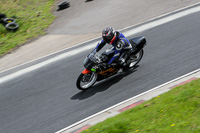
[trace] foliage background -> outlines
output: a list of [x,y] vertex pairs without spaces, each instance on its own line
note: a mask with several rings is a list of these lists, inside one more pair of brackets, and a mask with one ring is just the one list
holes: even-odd
[[0,13],[6,14],[7,18],[14,18],[19,25],[19,29],[18,30],[14,32],[6,30],[4,26],[0,23],[0,56],[4,55],[9,52],[25,43],[26,41],[34,38],[38,36],[38,35],[42,35],[45,34],[45,29],[52,23],[55,18],[52,13],[54,5],[54,0],[1,0],[0,3]]

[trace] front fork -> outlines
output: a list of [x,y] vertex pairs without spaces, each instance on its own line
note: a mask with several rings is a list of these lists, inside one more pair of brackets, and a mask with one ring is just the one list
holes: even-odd
[[[86,78],[86,82],[90,82],[92,80],[93,77],[94,76],[95,72],[93,72],[87,69],[86,69],[82,71],[82,74],[84,74],[86,76],[87,74],[90,74],[90,78],[89,79]],[[87,81],[88,80],[88,81]]]

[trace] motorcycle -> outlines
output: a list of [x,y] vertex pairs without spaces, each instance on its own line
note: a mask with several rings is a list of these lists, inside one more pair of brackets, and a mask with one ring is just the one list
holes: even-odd
[[76,85],[78,89],[82,90],[86,90],[94,85],[96,81],[100,81],[114,75],[118,73],[121,68],[124,71],[126,71],[134,67],[139,63],[143,56],[144,52],[143,48],[147,45],[145,37],[142,36],[140,37],[133,38],[129,40],[133,48],[133,50],[130,54],[126,61],[128,64],[128,66],[124,67],[122,67],[116,64],[117,65],[113,65],[105,70],[101,70],[98,66],[98,64],[103,63],[108,63],[109,59],[113,58],[114,52],[112,49],[114,47],[112,47],[109,49],[108,49],[101,54],[100,54],[94,50],[86,57],[83,63],[85,68],[79,76],[76,82]]

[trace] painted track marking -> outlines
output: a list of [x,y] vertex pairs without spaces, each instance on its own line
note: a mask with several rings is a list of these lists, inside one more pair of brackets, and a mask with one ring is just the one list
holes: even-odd
[[[74,55],[84,51],[88,50],[92,48],[94,48],[95,44],[97,44],[97,42],[95,42],[89,45],[85,46],[84,46],[80,48],[64,53],[52,58],[37,64],[31,66],[13,73],[0,78],[0,84],[1,84],[10,80],[16,78],[25,74],[33,71],[46,66],[50,64],[60,60]],[[191,8],[183,11],[181,12],[175,13],[172,15],[165,17],[162,18],[145,24],[132,29],[126,32],[123,33],[127,36],[128,36],[144,31],[152,28],[169,22],[193,13],[199,12],[200,10],[200,6],[198,6]]]

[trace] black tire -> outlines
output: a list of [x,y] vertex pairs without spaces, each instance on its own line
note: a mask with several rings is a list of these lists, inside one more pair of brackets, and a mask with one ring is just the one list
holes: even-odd
[[91,87],[93,86],[97,79],[97,75],[95,72],[95,76],[96,76],[93,82],[92,80],[92,83],[89,83],[89,86],[85,87],[84,88],[81,84],[82,80],[85,75],[86,74],[83,74],[81,73],[78,78],[76,82],[76,85],[79,90],[86,90]]
[[1,13],[0,14],[0,23],[3,23],[3,19],[7,18],[6,17],[6,15]]
[[132,65],[130,64],[134,62],[132,62],[127,66],[123,68],[123,71],[126,71],[130,69],[131,68],[135,67],[141,60],[143,56],[144,52],[144,50],[142,49],[135,55],[129,55],[131,56],[129,57],[138,55],[137,60],[136,59],[133,66],[129,66]]
[[139,53],[138,51],[139,57],[137,61],[132,67],[135,67],[141,60],[143,56],[144,52],[143,48],[141,51],[140,49]]
[[3,23],[3,19],[7,18],[6,17],[6,15],[2,13],[0,13],[0,23]]
[[94,0],[92,0],[87,0],[84,2],[90,2]]
[[1,13],[0,14],[0,19],[5,18],[6,18],[6,15]]
[[15,19],[11,18],[7,18],[3,19],[3,24],[6,25],[9,23],[15,23]]
[[12,23],[5,24],[7,25],[5,26],[7,30],[12,31],[16,31],[18,29],[19,25],[16,23],[12,22]]
[[66,1],[58,4],[58,8],[57,11],[63,10],[70,7],[70,2]]

